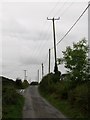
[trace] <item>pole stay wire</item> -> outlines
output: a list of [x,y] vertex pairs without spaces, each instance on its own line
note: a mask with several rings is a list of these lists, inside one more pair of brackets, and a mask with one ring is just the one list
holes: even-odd
[[[88,5],[79,17],[76,21],[66,33],[56,44],[56,46],[64,39],[73,28],[77,23],[87,10],[90,6],[90,4],[88,4]],[[53,48],[54,47],[50,48],[53,49]]]

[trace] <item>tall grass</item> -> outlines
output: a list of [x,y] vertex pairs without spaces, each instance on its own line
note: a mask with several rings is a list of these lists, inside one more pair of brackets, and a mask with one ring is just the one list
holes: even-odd
[[13,118],[11,119],[16,118],[22,118],[22,113],[24,102],[24,97],[19,94],[16,92],[16,88],[14,82],[7,80],[9,79],[3,78],[2,81],[2,119],[5,120],[3,119],[8,119]]
[[39,86],[39,90],[42,95],[47,99],[55,106],[69,117],[76,118],[87,118],[89,114],[88,113],[88,102],[89,104],[88,100],[90,93],[88,93],[88,86],[90,83],[89,81],[84,81],[80,83],[71,81],[70,80],[64,81],[59,81],[57,80],[56,84],[54,81],[55,77],[54,76],[53,78],[54,74],[49,74],[43,78]]

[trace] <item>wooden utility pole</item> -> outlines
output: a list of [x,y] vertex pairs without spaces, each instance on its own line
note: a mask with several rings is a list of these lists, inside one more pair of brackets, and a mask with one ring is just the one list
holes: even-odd
[[43,79],[44,71],[44,67],[42,62],[42,77]]
[[39,68],[38,70],[38,84],[39,82]]
[[50,72],[50,62],[51,52],[49,48],[49,50],[49,74]]
[[56,44],[55,31],[55,26],[54,22],[55,20],[59,20],[60,18],[61,17],[57,18],[55,18],[49,19],[47,16],[47,20],[52,20],[53,24],[53,31],[54,43],[54,49],[55,59],[55,63],[54,72],[56,73],[58,70],[57,62],[56,51]]
[[[89,71],[88,71],[90,75],[90,22],[89,24],[90,20],[90,6],[88,9],[88,24],[89,22],[88,27],[88,43],[89,47],[88,56],[88,67]],[[89,0],[88,5],[90,5],[90,1]]]
[[[88,25],[88,40],[89,50],[88,57],[90,60],[90,23]],[[90,7],[88,9],[88,22],[90,22]],[[90,2],[90,0],[88,3],[89,6]]]

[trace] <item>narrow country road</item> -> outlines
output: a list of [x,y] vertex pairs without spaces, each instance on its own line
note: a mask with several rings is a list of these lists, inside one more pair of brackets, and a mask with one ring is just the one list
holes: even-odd
[[23,118],[65,118],[65,116],[55,108],[51,105],[43,98],[41,97],[38,91],[38,86],[31,86],[29,87],[28,87],[24,93],[25,100],[25,104],[23,110]]

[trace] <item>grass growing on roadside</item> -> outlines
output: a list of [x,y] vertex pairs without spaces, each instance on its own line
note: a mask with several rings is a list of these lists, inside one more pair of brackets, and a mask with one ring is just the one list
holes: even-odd
[[[80,113],[80,110],[75,108],[71,106],[67,100],[62,100],[55,98],[55,96],[51,94],[52,95],[48,94],[44,93],[46,92],[42,92],[39,88],[39,91],[41,95],[42,96],[48,101],[55,107],[59,110],[68,118],[74,118],[72,119],[76,118],[80,118],[79,119],[85,118],[85,116],[82,116],[84,115]],[[87,116],[86,117],[87,119]]]
[[20,95],[18,95],[18,98],[17,103],[9,105],[7,105],[3,106],[3,118],[22,118],[22,111],[24,103],[24,97]]
[[63,80],[56,81],[58,74],[55,74],[51,73],[47,75],[43,77],[43,78],[39,85],[39,90],[44,97],[52,103],[55,107],[59,109],[62,113],[71,118],[80,118],[78,119],[83,118],[83,119],[86,118],[86,120],[89,115],[88,108],[88,100],[90,93],[88,91],[88,86],[90,83],[90,82],[86,80],[87,81],[82,81],[80,82],[68,80],[64,81],[65,80],[61,81]]
[[23,96],[18,93],[17,94],[17,90],[15,86],[15,82],[13,80],[9,80],[9,79],[3,77],[2,80],[2,118],[3,120],[6,119],[11,119],[9,118],[14,119],[18,119],[22,118],[22,114],[25,98]]
[[[24,97],[20,95],[17,93],[16,97],[17,97],[16,101],[13,102],[15,103],[11,103],[7,104],[3,101],[4,102],[2,106],[3,110],[2,108],[3,112],[2,113],[3,118],[22,118],[22,112],[24,104]],[[13,94],[14,94],[14,93],[13,92]],[[7,96],[8,96],[8,95],[7,94]],[[14,99],[14,98],[13,97],[13,99]]]

